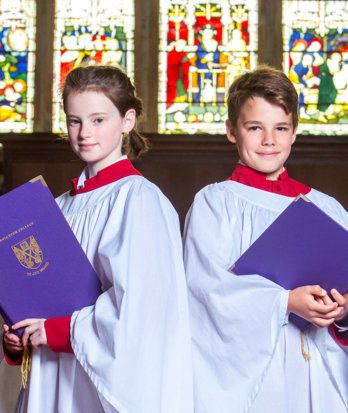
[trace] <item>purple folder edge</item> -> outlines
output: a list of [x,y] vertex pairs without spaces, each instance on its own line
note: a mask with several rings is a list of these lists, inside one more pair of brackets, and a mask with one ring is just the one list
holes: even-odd
[[[289,320],[301,330],[301,331],[305,331],[312,326],[312,323],[305,319],[293,313],[289,313]],[[298,200],[302,200],[309,203],[313,203],[312,202],[309,198],[302,194],[299,194],[292,202],[294,203],[298,201]],[[234,271],[235,265],[234,263],[231,268],[229,270],[232,274],[236,276],[240,276],[240,274],[236,274]],[[280,284],[274,283],[278,286]],[[271,280],[270,280],[268,281],[275,282]],[[264,231],[267,231],[268,227],[267,229]],[[319,207],[316,208],[320,209]],[[342,290],[341,293],[343,293]]]

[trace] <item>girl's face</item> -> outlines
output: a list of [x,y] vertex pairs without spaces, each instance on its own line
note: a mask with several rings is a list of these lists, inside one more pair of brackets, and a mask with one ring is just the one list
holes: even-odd
[[247,100],[241,108],[235,129],[229,120],[226,122],[227,134],[228,138],[231,142],[236,143],[241,161],[246,165],[253,169],[266,174],[267,179],[272,180],[276,180],[283,169],[283,166],[290,154],[292,144],[294,143],[296,136],[296,131],[293,126],[292,113],[287,114],[282,107],[271,103],[260,97],[255,97]]
[[66,103],[66,116],[69,139],[71,147],[78,157],[86,163],[89,171],[90,177],[94,176],[102,169],[110,165],[119,159],[122,155],[122,134],[130,132],[134,128],[135,122],[135,111],[131,109],[127,111],[123,118],[120,113],[113,103],[102,92],[88,91],[84,92],[72,92],[68,95]]

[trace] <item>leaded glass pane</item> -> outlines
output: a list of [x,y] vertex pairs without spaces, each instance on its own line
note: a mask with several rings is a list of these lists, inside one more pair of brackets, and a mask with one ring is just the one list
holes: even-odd
[[300,105],[300,132],[309,134],[318,134],[339,135],[348,133],[348,1],[343,0],[339,1],[309,0],[303,1],[283,1],[284,69],[294,84],[298,92]]
[[56,2],[55,33],[54,75],[53,104],[53,132],[60,132],[66,130],[64,113],[62,107],[60,95],[61,86],[68,72],[77,66],[90,64],[117,65],[123,67],[129,76],[133,78],[134,66],[134,0],[61,0]]
[[33,107],[34,91],[35,42],[35,37],[36,27],[35,23],[36,15],[36,2],[31,0],[0,0],[0,132],[31,132],[33,129],[33,121],[34,111]]
[[194,133],[198,132],[219,133],[225,133],[224,122],[227,116],[226,99],[226,91],[231,82],[243,72],[256,66],[257,56],[257,0],[242,1],[234,0],[211,1],[207,0],[160,0],[159,107],[159,131],[163,133]]

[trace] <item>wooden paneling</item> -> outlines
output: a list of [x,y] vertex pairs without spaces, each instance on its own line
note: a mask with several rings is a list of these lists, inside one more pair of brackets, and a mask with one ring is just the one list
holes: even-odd
[[71,177],[78,175],[84,165],[73,155],[67,142],[60,139],[53,135],[47,134],[31,134],[29,135],[0,137],[3,147],[3,172],[4,176],[3,193],[21,184],[38,175],[43,175],[55,197],[69,188]]
[[[152,146],[150,152],[135,162],[136,167],[150,180],[157,184],[173,203],[179,214],[182,222],[196,192],[207,184],[223,180],[229,176],[238,158],[236,148],[223,136],[200,135],[192,136],[153,135],[149,136]],[[68,144],[51,134],[33,134],[31,135],[8,135],[1,138],[3,145],[4,192],[9,190],[40,174],[45,178],[54,195],[58,195],[70,188],[70,180],[81,172],[83,165],[72,153]],[[292,177],[333,196],[348,209],[348,137],[300,137],[295,144],[291,155],[287,163],[288,169]]]

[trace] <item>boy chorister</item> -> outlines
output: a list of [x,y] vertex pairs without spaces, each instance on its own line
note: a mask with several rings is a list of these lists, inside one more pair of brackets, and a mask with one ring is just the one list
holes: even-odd
[[[329,215],[347,228],[348,216],[342,206],[334,199],[290,178],[284,166],[296,137],[298,101],[297,94],[291,82],[282,72],[263,65],[253,72],[247,73],[235,81],[229,89],[228,103],[227,138],[237,145],[240,160],[230,178],[224,182],[206,186],[197,194],[187,217],[184,237],[186,274],[188,283],[193,347],[193,363],[196,413],[271,413],[348,412],[348,359],[343,347],[330,336],[328,326],[345,318],[347,313],[347,298],[332,290],[333,301],[320,286],[308,285],[289,291],[256,274],[240,277],[232,275],[228,269],[294,199],[301,192]],[[305,334],[289,321],[288,316],[292,312],[308,320],[313,324]]]

